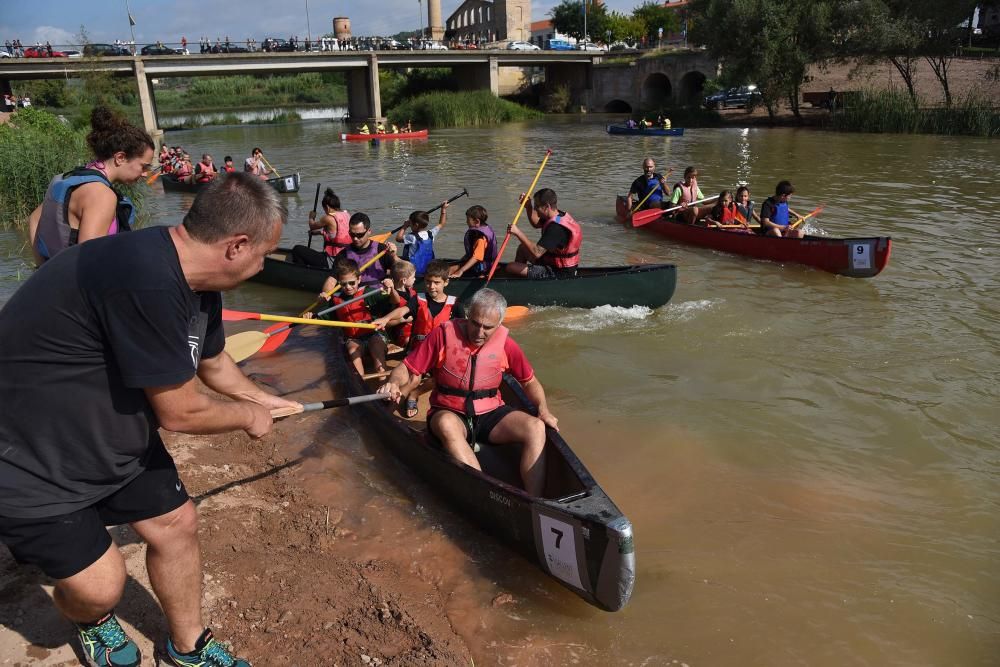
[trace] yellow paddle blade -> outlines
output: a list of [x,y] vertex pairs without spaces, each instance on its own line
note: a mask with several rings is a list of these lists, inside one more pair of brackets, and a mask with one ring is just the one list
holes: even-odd
[[269,337],[267,334],[259,331],[246,331],[226,337],[225,350],[233,359],[237,363],[250,357],[260,350]]

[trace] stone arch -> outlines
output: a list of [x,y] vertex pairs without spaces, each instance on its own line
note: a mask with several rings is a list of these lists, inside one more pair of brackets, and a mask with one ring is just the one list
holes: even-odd
[[633,109],[631,105],[625,101],[620,99],[615,99],[608,102],[604,107],[604,111],[608,113],[632,113]]
[[655,72],[648,75],[643,82],[642,87],[642,104],[644,108],[653,109],[670,105],[673,97],[672,85],[667,75],[661,72]]
[[681,104],[687,106],[700,106],[703,97],[704,85],[707,77],[701,71],[692,71],[683,75],[680,82],[678,98]]

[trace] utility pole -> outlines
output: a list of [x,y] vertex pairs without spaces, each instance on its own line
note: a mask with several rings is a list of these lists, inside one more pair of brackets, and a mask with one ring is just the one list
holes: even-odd
[[310,21],[308,0],[305,0],[305,6],[307,22],[307,39],[310,43],[312,42],[311,37],[311,32]]
[[125,0],[127,14],[129,21],[130,27],[130,31],[132,43],[130,50],[132,53],[132,55],[135,55],[134,47],[135,43],[134,28],[135,22],[130,12],[128,1],[129,0]]
[[424,35],[422,8],[422,4],[421,0],[417,0],[418,2],[418,16],[420,23],[420,31],[418,40],[418,44],[422,46],[422,43]]
[[587,38],[587,0],[583,0],[584,20],[584,31],[583,38],[584,44],[586,44]]

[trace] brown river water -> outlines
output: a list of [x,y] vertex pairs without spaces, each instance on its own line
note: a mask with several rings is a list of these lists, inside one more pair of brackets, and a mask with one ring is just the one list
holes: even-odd
[[[696,129],[679,138],[608,137],[603,128],[610,119],[595,116],[491,128],[435,131],[427,141],[340,144],[335,123],[213,128],[171,133],[168,142],[240,161],[257,145],[281,172],[301,171],[303,191],[287,198],[291,215],[284,241],[301,244],[316,182],[335,187],[347,209],[370,212],[376,232],[395,227],[413,208],[428,208],[465,187],[472,195],[453,204],[451,221],[436,245],[438,257],[460,255],[465,207],[482,203],[500,231],[516,210],[516,195],[528,186],[547,146],[555,149],[539,185],[552,188],[585,229],[584,265],[668,261],[680,267],[674,301],[662,308],[539,309],[511,327],[537,370],[566,439],[634,525],[638,571],[630,606],[613,615],[591,608],[452,513],[412,476],[392,465],[366,428],[341,410],[316,437],[328,439],[337,456],[301,469],[305,486],[349,505],[366,554],[413,564],[410,571],[454,590],[450,615],[482,664],[775,665],[997,665],[1000,654],[1000,305],[998,273],[1000,144],[994,139],[838,134],[807,129]],[[647,155],[662,169],[697,165],[706,196],[748,180],[758,204],[783,177],[796,184],[792,205],[801,212],[827,205],[808,230],[832,236],[892,235],[895,248],[887,271],[872,280],[851,279],[688,247],[614,223],[614,195],[626,191]],[[291,314],[312,299],[299,293],[247,284],[226,298],[231,307]],[[295,388],[322,371],[309,334],[264,365]],[[5,301],[27,274],[15,234],[0,235],[0,302]],[[191,201],[189,195],[165,194],[156,186],[148,199],[155,224],[176,224]],[[517,604],[488,608],[497,587],[512,594]]]

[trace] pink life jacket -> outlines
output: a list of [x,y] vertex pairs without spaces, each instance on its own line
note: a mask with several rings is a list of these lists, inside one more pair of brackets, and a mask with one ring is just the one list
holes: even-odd
[[431,406],[447,409],[468,416],[484,414],[496,409],[504,404],[499,391],[503,374],[509,366],[504,347],[510,330],[500,325],[482,347],[474,350],[458,330],[457,320],[449,320],[441,325],[444,330],[444,345],[435,369],[435,388],[430,397]]

